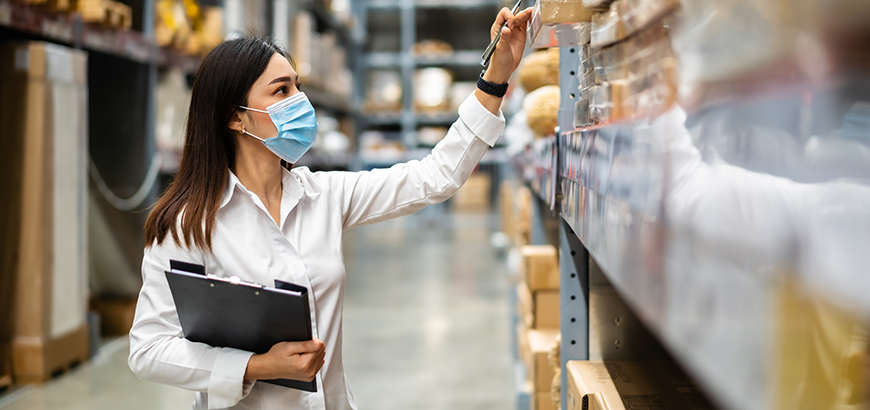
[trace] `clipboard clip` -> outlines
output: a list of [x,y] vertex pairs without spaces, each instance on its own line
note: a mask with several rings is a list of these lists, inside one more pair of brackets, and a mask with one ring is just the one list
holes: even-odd
[[265,285],[260,284],[252,282],[243,281],[237,276],[231,276],[227,278],[222,277],[211,274],[207,274],[206,277],[209,279],[230,283],[230,284],[247,286],[255,288],[265,288]]

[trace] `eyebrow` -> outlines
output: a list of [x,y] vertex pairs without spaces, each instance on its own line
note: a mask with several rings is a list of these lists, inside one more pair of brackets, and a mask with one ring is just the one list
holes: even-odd
[[270,85],[281,82],[292,82],[292,81],[291,77],[285,76],[283,77],[281,77],[273,79],[269,84]]

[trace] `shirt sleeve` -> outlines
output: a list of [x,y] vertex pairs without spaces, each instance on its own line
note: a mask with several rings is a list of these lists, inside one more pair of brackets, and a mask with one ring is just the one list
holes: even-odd
[[155,244],[145,251],[142,267],[143,283],[139,296],[133,325],[130,332],[130,352],[128,363],[133,373],[142,379],[207,393],[209,409],[232,407],[250,392],[255,381],[242,381],[252,353],[230,348],[218,348],[184,339],[172,296],[164,272],[169,269],[169,260],[174,259],[203,264],[202,254],[177,247],[170,237],[160,245]]
[[472,93],[459,107],[459,119],[451,127],[444,139],[435,146],[431,154],[421,160],[398,164],[390,168],[358,172],[330,172],[318,173],[325,179],[331,194],[338,196],[343,212],[344,229],[378,222],[413,213],[430,204],[439,203],[451,197],[466,181],[483,156],[488,146],[492,147],[503,131],[505,122],[501,111],[497,117],[487,110]]

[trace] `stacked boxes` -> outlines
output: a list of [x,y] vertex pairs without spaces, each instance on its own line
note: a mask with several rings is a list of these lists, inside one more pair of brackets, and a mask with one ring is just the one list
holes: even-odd
[[559,311],[559,283],[560,275],[557,249],[549,245],[527,245],[521,247],[520,276],[523,280],[517,285],[519,323],[518,332],[520,355],[526,366],[527,374],[532,386],[533,395],[532,402],[533,409],[552,409],[554,405],[550,394],[555,374],[548,361],[548,356],[560,332]]
[[[86,208],[87,178],[86,174],[87,58],[85,53],[57,45],[35,42],[0,47],[0,75],[4,79],[0,96],[0,119],[6,132],[0,153],[0,166],[6,179],[4,192],[10,195],[0,215],[5,230],[2,238],[3,276],[12,274],[13,278],[3,278],[3,285],[14,284],[12,289],[1,290],[4,297],[0,312],[12,318],[11,340],[13,372],[16,383],[42,382],[56,372],[86,359],[89,353],[87,318],[87,221]],[[0,356],[0,370],[7,360]],[[11,304],[11,314],[3,313]]]
[[581,100],[576,103],[574,125],[578,127],[614,121],[624,121],[639,117],[653,117],[663,112],[674,103],[676,96],[676,62],[670,36],[667,18],[679,4],[673,0],[618,0],[610,4],[609,10],[598,12],[593,16],[589,41],[581,46],[581,61],[578,69]]
[[548,245],[526,245],[521,248],[522,261],[520,267],[520,274],[523,280],[518,286],[518,295],[520,315],[525,326],[529,329],[558,329],[560,325],[559,312],[559,277],[558,252],[555,247]]
[[463,186],[459,189],[452,199],[452,203],[454,211],[462,212],[473,211],[487,211],[490,207],[490,193],[491,179],[489,175],[484,173],[476,172],[470,176]]
[[353,87],[352,73],[347,65],[347,50],[340,45],[334,32],[327,32],[321,33],[317,31],[314,18],[309,12],[299,11],[292,23],[294,29],[291,49],[295,58],[296,68],[302,84],[318,90],[322,90],[334,96],[350,98]]

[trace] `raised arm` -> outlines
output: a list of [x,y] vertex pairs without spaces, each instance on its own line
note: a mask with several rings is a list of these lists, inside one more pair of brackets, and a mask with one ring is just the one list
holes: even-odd
[[[500,110],[502,98],[484,92],[479,89],[462,103],[459,109],[459,119],[451,127],[446,137],[433,149],[432,153],[422,160],[399,164],[389,168],[357,173],[331,172],[317,174],[319,179],[326,182],[332,194],[338,198],[343,211],[345,228],[373,223],[415,212],[427,205],[441,202],[451,197],[467,179],[482,158],[488,146],[492,146],[504,130],[504,119]],[[508,23],[504,30],[483,79],[496,84],[505,84],[520,63],[526,39],[526,24],[531,14],[531,8],[514,15],[505,7],[500,12],[491,29],[491,38],[495,38],[503,22]]]

